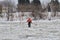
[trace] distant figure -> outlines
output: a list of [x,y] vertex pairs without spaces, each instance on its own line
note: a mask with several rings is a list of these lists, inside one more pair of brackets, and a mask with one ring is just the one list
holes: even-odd
[[30,18],[29,17],[27,21],[28,23],[28,27],[31,27],[32,19]]

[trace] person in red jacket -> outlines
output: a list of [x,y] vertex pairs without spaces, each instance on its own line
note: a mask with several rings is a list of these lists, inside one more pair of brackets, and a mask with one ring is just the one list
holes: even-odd
[[32,19],[30,18],[29,17],[27,21],[28,23],[28,27],[31,27]]

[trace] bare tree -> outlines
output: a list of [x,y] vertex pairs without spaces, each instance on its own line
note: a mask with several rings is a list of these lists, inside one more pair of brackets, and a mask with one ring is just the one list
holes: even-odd
[[32,7],[33,12],[32,10],[32,14],[35,20],[36,19],[37,19],[38,16],[40,20],[41,17],[42,19],[41,12],[42,8],[41,3],[39,0],[33,0],[32,3],[31,2],[33,9]]
[[2,17],[2,5],[0,5],[0,17]]
[[54,13],[54,17],[55,17],[57,13],[55,12],[58,12],[59,7],[59,3],[58,0],[53,1],[55,0],[51,1],[53,0],[51,0],[50,5],[51,9]]
[[[14,6],[14,3],[11,2],[11,0],[5,0],[5,2],[9,3],[7,4],[8,6],[7,18],[7,22],[8,21],[10,20],[8,19],[13,20],[13,14],[12,14]],[[10,16],[11,18],[12,19],[9,18]]]

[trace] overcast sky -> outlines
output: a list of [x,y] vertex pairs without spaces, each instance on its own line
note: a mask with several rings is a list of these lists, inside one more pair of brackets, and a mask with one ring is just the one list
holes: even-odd
[[[50,0],[42,0],[40,1],[45,3],[47,2],[50,2]],[[18,1],[16,0],[14,0],[16,3],[17,5]],[[32,0],[29,1],[31,2]]]

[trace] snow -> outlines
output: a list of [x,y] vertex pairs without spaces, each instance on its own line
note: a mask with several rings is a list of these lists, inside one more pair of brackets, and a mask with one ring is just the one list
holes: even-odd
[[[27,22],[26,21],[29,16],[31,13],[32,12],[19,12],[20,13],[17,12],[12,14],[14,15],[14,16],[13,20],[15,21],[5,21],[7,20],[6,15],[7,14],[1,14],[5,16],[2,18],[0,18],[0,40],[60,40],[60,30],[59,32],[60,28],[60,19],[58,18],[59,19],[55,18],[57,17],[53,18],[51,16],[51,13],[49,13],[48,18],[50,18],[50,17],[53,19],[51,20],[47,20],[49,19],[44,20],[40,19],[41,20],[33,20],[32,23],[31,28],[28,28]],[[22,15],[22,13],[26,16],[23,17],[20,15]],[[31,18],[33,19],[32,16]],[[60,14],[59,12],[58,14]]]
[[[13,18],[12,16],[9,16],[10,20],[9,18],[9,22],[12,18],[13,20],[14,21],[19,21],[23,20],[23,21],[27,19],[29,17],[31,17],[33,19],[35,18],[31,16],[31,13],[33,12],[17,12],[15,13],[11,13],[13,14]],[[54,19],[60,19],[60,12],[57,12],[57,13],[56,17],[52,17],[54,13],[52,12],[45,12],[41,14],[45,15],[47,15],[42,18],[47,20],[48,19],[56,20]],[[0,21],[7,21],[7,14],[6,13],[2,13],[2,16],[4,17],[0,17]],[[21,15],[24,14],[24,16]],[[41,20],[41,19],[40,18],[40,20]]]
[[35,21],[35,19],[32,23],[31,28],[28,28],[26,20],[22,21],[12,21],[14,22],[8,21],[0,21],[0,40],[60,40],[60,30],[59,32],[60,28],[60,19],[55,19],[57,20],[50,20],[52,21],[46,20],[39,20]]

